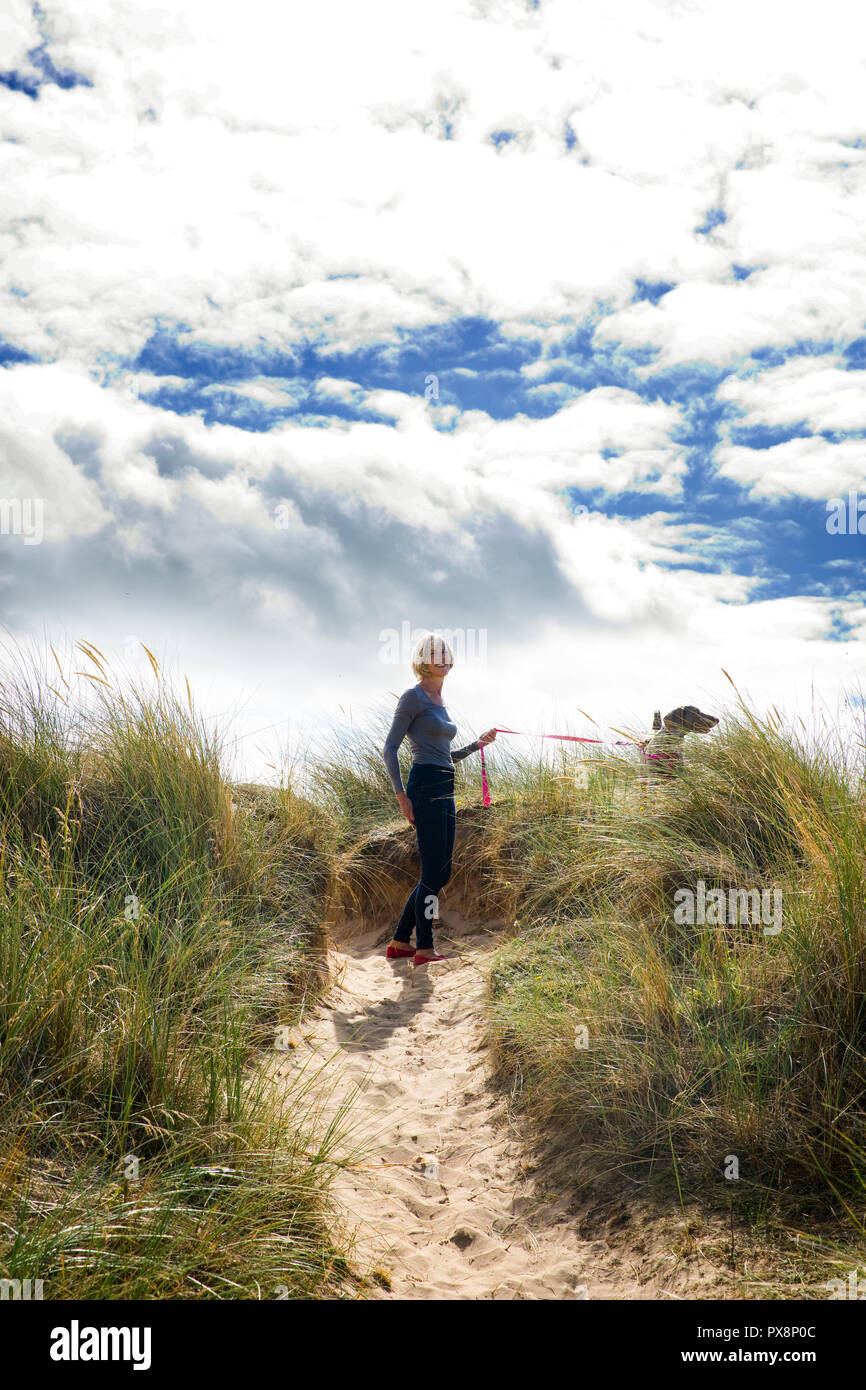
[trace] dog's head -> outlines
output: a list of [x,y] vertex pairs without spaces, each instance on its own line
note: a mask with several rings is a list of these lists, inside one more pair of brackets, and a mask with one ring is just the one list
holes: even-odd
[[718,724],[718,718],[701,712],[695,705],[679,706],[664,717],[665,728],[676,733],[694,733],[701,734],[706,733]]

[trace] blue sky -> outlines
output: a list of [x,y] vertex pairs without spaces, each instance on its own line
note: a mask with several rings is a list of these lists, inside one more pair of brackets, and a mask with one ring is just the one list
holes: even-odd
[[44,536],[0,535],[0,590],[6,634],[41,645],[85,638],[140,671],[142,641],[189,679],[211,712],[236,708],[252,774],[263,775],[276,754],[258,748],[259,727],[303,739],[342,719],[381,715],[412,673],[382,664],[383,631],[440,627],[487,634],[486,656],[451,676],[452,706],[464,725],[578,726],[586,709],[603,723],[641,725],[656,706],[730,700],[723,666],[760,702],[802,711],[818,696],[832,708],[864,679],[864,535],[827,532],[827,501],[866,490],[866,141],[857,37],[865,22],[832,0],[818,23],[807,5],[791,5],[783,31],[742,3],[612,0],[588,11],[560,0],[445,3],[436,15],[388,0],[358,10],[330,0],[299,18],[251,0],[240,31],[228,9],[185,0],[165,20],[144,3],[34,6],[14,0],[0,30],[0,123],[7,202],[0,287],[0,497],[44,502]]

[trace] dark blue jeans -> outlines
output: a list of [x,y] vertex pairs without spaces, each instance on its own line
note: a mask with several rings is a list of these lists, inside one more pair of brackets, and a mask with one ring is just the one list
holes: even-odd
[[413,807],[421,868],[420,880],[410,894],[394,933],[394,940],[409,944],[413,928],[416,934],[416,950],[428,950],[433,948],[432,920],[438,916],[438,893],[450,879],[456,823],[453,771],[430,764],[413,764],[405,789]]

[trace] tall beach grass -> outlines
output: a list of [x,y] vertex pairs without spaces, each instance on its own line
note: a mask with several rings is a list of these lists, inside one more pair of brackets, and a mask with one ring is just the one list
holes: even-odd
[[79,673],[58,656],[53,667],[11,653],[0,695],[0,1269],[4,1278],[42,1278],[45,1298],[262,1297],[338,1296],[348,1270],[328,1231],[327,1196],[337,1130],[316,1125],[317,1098],[309,1084],[297,1085],[280,1112],[258,1054],[320,986],[320,910],[328,863],[300,799],[289,787],[271,794],[266,811],[228,786],[219,738],[197,714],[188,688],[176,695],[152,659],[152,681],[120,682],[95,647],[78,643]]

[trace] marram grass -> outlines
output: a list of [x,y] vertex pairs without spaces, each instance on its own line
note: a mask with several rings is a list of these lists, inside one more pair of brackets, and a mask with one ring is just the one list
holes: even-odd
[[318,985],[320,899],[328,862],[308,830],[300,834],[298,800],[288,787],[273,793],[273,810],[263,817],[233,801],[218,742],[196,713],[188,690],[177,698],[154,665],[154,681],[136,687],[115,682],[99,651],[79,643],[93,697],[73,700],[74,680],[58,659],[54,672],[22,664],[3,683],[0,722],[0,1277],[43,1279],[45,1298],[256,1298],[340,1296],[351,1285],[346,1260],[331,1238],[327,1190],[341,1138],[332,1125],[323,1141],[308,1099],[299,1094],[279,1114],[260,1058],[279,1025],[293,1022]]
[[[328,1184],[353,1127],[349,1109],[322,1125],[322,1077],[302,1077],[277,1109],[267,1059],[276,1027],[293,1023],[322,987],[322,913],[346,905],[384,924],[414,871],[412,832],[399,817],[381,759],[384,724],[336,739],[281,790],[231,785],[220,740],[196,713],[189,690],[174,695],[154,664],[153,683],[120,686],[95,648],[80,644],[90,701],[74,700],[69,668],[14,668],[0,689],[0,1278],[42,1278],[47,1298],[314,1298],[364,1295],[335,1239]],[[499,1078],[582,1187],[617,1176],[635,1186],[666,1184],[671,1198],[734,1202],[761,1221],[773,1207],[791,1229],[810,1234],[814,1218],[838,1223],[840,1247],[862,1260],[866,1235],[866,811],[862,750],[805,734],[741,705],[711,737],[693,742],[682,776],[651,782],[628,754],[498,743],[487,752],[494,805],[481,808],[478,759],[457,766],[458,848],[443,906],[506,921],[491,973],[488,1028]],[[678,893],[706,890],[781,892],[782,928],[769,934],[758,921],[691,922],[677,918]]]

